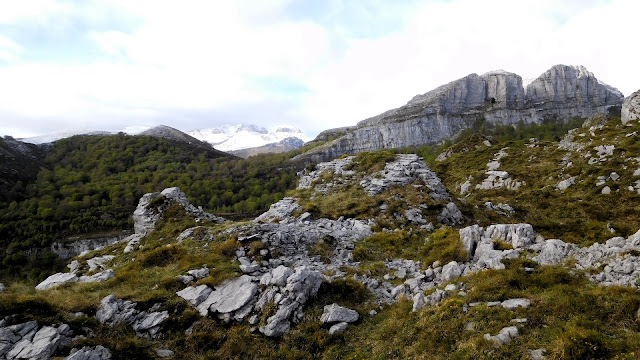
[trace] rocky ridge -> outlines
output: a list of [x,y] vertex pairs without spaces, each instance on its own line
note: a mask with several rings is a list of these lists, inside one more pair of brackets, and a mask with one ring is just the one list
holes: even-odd
[[524,88],[520,76],[504,71],[494,71],[482,75],[472,74],[413,98],[405,105],[360,122],[355,127],[328,130],[318,135],[315,141],[323,141],[337,136],[338,138],[300,156],[318,162],[338,157],[344,154],[355,154],[360,152],[431,144],[452,138],[460,131],[470,127],[479,118],[484,118],[489,125],[514,125],[521,121],[526,124],[539,123],[544,120],[563,121],[576,117],[588,118],[600,114],[606,114],[610,108],[622,105],[624,96],[616,89],[601,82],[582,66],[555,65]]

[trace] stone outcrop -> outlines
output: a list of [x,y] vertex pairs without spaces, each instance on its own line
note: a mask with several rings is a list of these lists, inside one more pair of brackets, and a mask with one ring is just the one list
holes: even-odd
[[359,152],[431,144],[452,138],[462,130],[469,128],[480,118],[493,125],[514,125],[521,121],[525,123],[539,123],[545,119],[562,121],[577,117],[589,117],[607,113],[610,107],[622,105],[623,96],[618,90],[599,81],[582,66],[555,65],[524,88],[520,76],[504,71],[494,71],[482,75],[472,74],[415,97],[403,106],[362,121],[352,127],[329,130],[319,135],[317,141],[337,136],[339,137],[300,156],[317,162],[335,158],[345,154],[355,154]]
[[51,245],[51,251],[63,259],[67,259],[87,253],[94,250],[98,250],[106,246],[122,241],[130,235],[122,233],[122,235],[74,240],[70,239],[64,242],[56,242]]
[[36,321],[29,321],[29,322],[3,327],[0,328],[0,359],[28,359],[43,360],[50,359],[54,352],[59,348],[68,344],[73,333],[67,324],[52,325],[39,327]]
[[[218,223],[224,222],[224,219],[204,211],[201,207],[196,207],[189,203],[186,195],[177,187],[165,188],[162,192],[148,193],[142,196],[133,214],[134,226],[134,233],[122,241],[127,241],[127,245],[124,250],[125,253],[135,250],[142,238],[154,230],[157,222],[168,205],[176,203],[182,206],[187,213],[195,217],[196,222],[207,220]],[[155,199],[156,203],[152,203]]]
[[126,300],[118,299],[112,294],[102,299],[99,309],[96,313],[96,317],[99,322],[112,326],[114,326],[122,323],[130,326],[135,330],[137,334],[153,338],[157,335],[161,328],[164,321],[170,317],[167,311],[152,311],[153,307],[150,311],[140,311],[135,309],[136,303]]
[[351,323],[357,321],[359,318],[359,314],[354,310],[349,309],[341,306],[335,303],[324,306],[324,311],[319,321],[326,324],[332,324],[344,322],[347,323]]
[[65,358],[65,360],[111,360],[111,354],[109,350],[101,345],[96,345],[98,346],[92,347],[86,346],[80,349],[73,349],[70,355]]
[[621,119],[623,124],[627,124],[630,121],[636,120],[640,119],[640,89],[626,98],[625,99],[622,105],[621,114]]

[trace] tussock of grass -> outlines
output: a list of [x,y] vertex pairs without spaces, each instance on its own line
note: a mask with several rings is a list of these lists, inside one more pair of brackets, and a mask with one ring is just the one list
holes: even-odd
[[368,174],[383,170],[387,162],[391,162],[395,160],[396,154],[393,150],[382,150],[384,151],[370,152],[362,152],[358,153],[352,162],[346,166],[346,169],[361,172]]

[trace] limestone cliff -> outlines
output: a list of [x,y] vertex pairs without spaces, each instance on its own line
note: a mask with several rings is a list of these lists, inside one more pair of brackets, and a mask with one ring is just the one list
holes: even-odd
[[415,97],[403,106],[359,122],[356,126],[325,131],[318,136],[317,140],[335,139],[303,155],[315,161],[320,161],[346,154],[354,154],[358,152],[430,144],[454,137],[460,131],[470,127],[479,118],[483,118],[491,125],[513,125],[521,121],[525,123],[539,123],[544,120],[565,121],[574,117],[588,117],[607,112],[610,107],[621,105],[624,97],[618,90],[601,82],[582,66],[555,65],[524,88],[521,76],[501,70],[480,75],[472,74]]

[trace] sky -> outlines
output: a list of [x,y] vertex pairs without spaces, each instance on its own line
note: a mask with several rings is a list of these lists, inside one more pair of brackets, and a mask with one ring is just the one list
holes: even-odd
[[533,79],[555,64],[584,65],[600,79],[628,95],[640,88],[640,73],[637,69],[640,48],[634,41],[638,34],[637,17],[640,12],[640,0],[441,0],[437,1],[389,0],[193,0],[175,1],[149,0],[0,0],[0,134],[19,138],[77,129],[119,130],[139,126],[169,125],[184,131],[214,127],[221,124],[253,124],[272,129],[280,125],[296,126],[311,138],[326,129],[349,125],[407,103],[412,97],[469,74],[502,69]]

